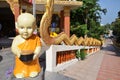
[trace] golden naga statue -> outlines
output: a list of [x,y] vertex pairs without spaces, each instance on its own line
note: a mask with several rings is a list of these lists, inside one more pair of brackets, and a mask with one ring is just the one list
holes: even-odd
[[55,37],[51,37],[49,32],[49,28],[51,24],[52,15],[54,3],[54,0],[47,0],[46,6],[46,10],[41,20],[40,27],[40,35],[44,42],[48,45],[56,44],[54,45],[61,44],[63,42],[67,45],[78,45],[79,47],[79,45],[94,46],[100,46],[101,45],[101,41],[100,41],[96,39],[90,38],[85,38],[81,37],[79,38],[75,36],[77,35],[74,34],[70,37],[69,37],[63,32],[62,32]]

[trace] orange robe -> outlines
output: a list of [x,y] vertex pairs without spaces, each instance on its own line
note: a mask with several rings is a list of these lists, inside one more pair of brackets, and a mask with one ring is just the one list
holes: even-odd
[[[23,73],[24,75],[24,77],[28,77],[29,76],[31,72],[40,72],[41,70],[41,66],[40,66],[38,58],[37,58],[34,60],[27,62],[22,62],[16,55],[15,60],[14,75],[18,74],[19,73]],[[22,55],[33,54],[33,53],[35,50],[37,46],[41,46],[40,38],[38,36],[34,35],[31,36],[31,37],[24,42],[18,45],[18,48],[22,51],[23,51]]]

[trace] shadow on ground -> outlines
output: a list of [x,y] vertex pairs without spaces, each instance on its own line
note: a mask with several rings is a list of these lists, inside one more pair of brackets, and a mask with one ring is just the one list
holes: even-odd
[[102,50],[112,52],[116,53],[115,54],[105,53],[106,54],[114,56],[116,56],[120,57],[120,50],[113,44],[108,44],[104,47],[102,47]]

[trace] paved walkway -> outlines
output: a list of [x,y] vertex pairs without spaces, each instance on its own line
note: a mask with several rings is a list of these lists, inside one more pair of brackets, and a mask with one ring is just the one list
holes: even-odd
[[[48,72],[43,72],[44,74],[44,80],[120,80],[120,54],[113,46],[110,40],[105,41],[107,42],[103,49],[98,52],[93,54],[89,56],[84,60],[81,60],[70,66],[66,69],[64,69],[64,70],[57,73],[53,72],[54,73]],[[1,60],[2,58],[2,61],[0,63],[0,80],[8,80],[6,75],[7,71],[11,69],[12,67],[13,69],[14,61],[14,57],[11,53],[10,49],[8,48],[9,49],[1,50],[0,51],[0,55],[3,57],[0,57]],[[9,78],[9,80],[40,80],[38,75],[38,77],[37,78],[21,79]],[[43,65],[46,63],[44,61]],[[42,67],[46,68],[45,67],[45,66]]]
[[120,54],[113,46],[111,42],[111,40],[107,40],[105,45],[103,49],[102,50],[98,52],[93,54],[83,61],[80,61],[76,63],[77,64],[71,66],[64,70],[59,73],[62,74],[63,74],[76,80],[120,80]]
[[60,72],[60,74],[62,74],[72,78],[76,80],[96,80],[96,78],[98,74],[99,69],[101,65],[101,63],[103,59],[104,53],[103,55],[104,51],[102,50],[100,51],[89,56],[87,56],[89,57],[84,60],[81,60],[75,64]]
[[0,38],[0,49],[5,48],[7,48],[11,46],[13,39],[10,39],[6,37],[2,38]]
[[120,52],[117,51],[113,46],[109,45],[107,45],[106,49],[103,50],[106,50],[104,54],[104,56],[100,69],[96,80],[120,80]]

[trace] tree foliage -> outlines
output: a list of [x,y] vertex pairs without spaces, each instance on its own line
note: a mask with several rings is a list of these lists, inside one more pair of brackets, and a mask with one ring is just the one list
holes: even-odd
[[105,32],[105,28],[104,30],[105,27],[99,25],[99,23],[96,23],[93,19],[91,22],[91,26],[89,30],[88,36],[91,37],[95,38],[100,39],[100,35],[103,35]]
[[[98,3],[97,4],[98,0],[82,0],[83,2],[83,3],[82,7],[77,8],[79,9],[73,10],[71,12],[71,17],[70,15],[71,21],[71,25],[73,26],[77,26],[84,25],[85,24],[87,29],[87,33],[89,33],[89,36],[92,37],[99,37],[99,35],[103,33],[103,31],[99,31],[99,30],[103,30],[103,27],[100,27],[101,13],[105,13],[104,14],[108,11],[105,9],[101,9],[101,7]],[[71,34],[73,33],[71,29],[71,33],[72,32]],[[98,31],[99,33],[100,34],[97,33]],[[70,28],[72,29],[74,28]],[[80,29],[79,31],[81,31]],[[79,35],[81,35],[80,33]]]
[[[120,18],[118,18],[112,23],[113,29],[113,35],[116,36],[116,40],[119,44],[120,42]],[[120,11],[119,10],[119,12],[120,12]],[[119,16],[119,13],[118,14]]]
[[120,10],[118,13],[118,18],[120,18]]
[[72,34],[76,34],[77,36],[78,37],[82,37],[80,36],[84,37],[84,34],[85,36],[88,32],[87,27],[84,23],[84,25],[76,26],[78,27],[72,26],[71,25],[70,33]]

